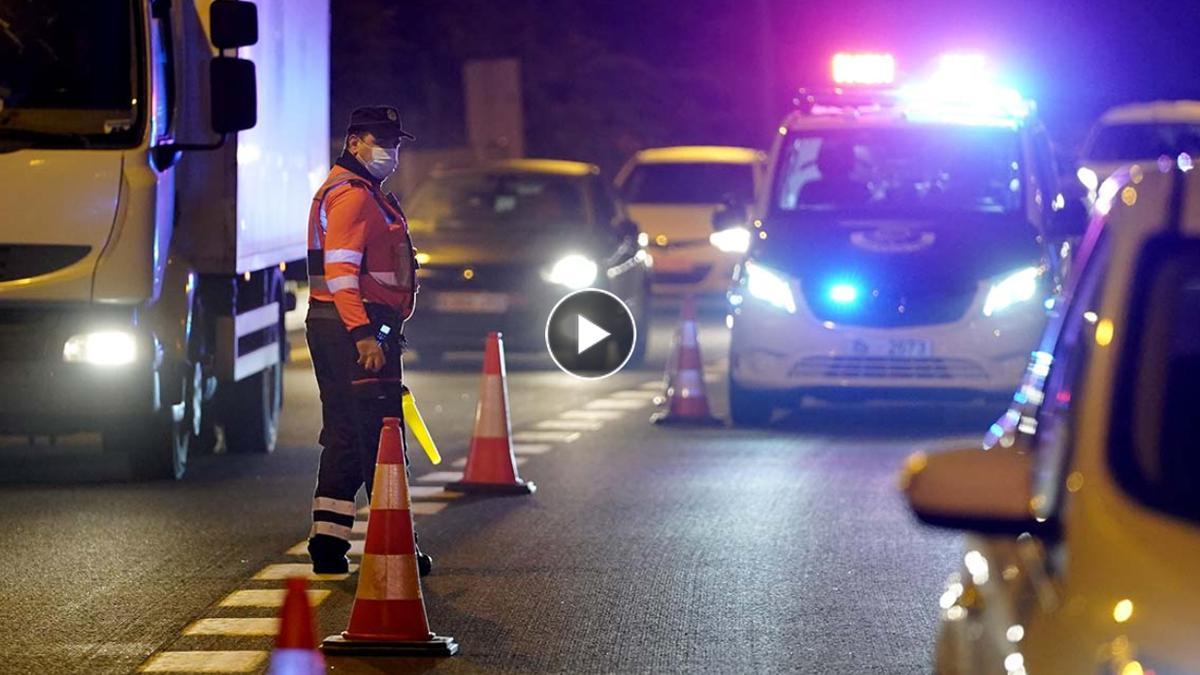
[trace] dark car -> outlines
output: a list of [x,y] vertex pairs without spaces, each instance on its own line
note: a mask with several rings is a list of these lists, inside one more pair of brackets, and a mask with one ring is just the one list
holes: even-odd
[[405,330],[411,346],[425,362],[439,362],[447,351],[480,351],[488,331],[502,330],[509,351],[540,351],[545,349],[544,332],[549,312],[562,297],[579,288],[599,288],[609,291],[626,302],[640,329],[632,362],[641,359],[645,349],[648,287],[647,256],[639,247],[637,226],[628,220],[595,166],[577,162],[523,159],[502,161],[471,168],[435,171],[404,203],[420,264],[417,312]]

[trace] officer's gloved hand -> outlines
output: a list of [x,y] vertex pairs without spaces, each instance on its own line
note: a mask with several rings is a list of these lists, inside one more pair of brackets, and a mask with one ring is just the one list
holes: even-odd
[[377,372],[382,369],[386,362],[386,358],[383,349],[373,336],[356,341],[358,356],[357,363],[369,372]]

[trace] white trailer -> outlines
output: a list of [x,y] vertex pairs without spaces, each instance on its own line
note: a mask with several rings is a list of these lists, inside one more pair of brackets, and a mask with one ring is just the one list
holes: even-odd
[[0,8],[0,196],[0,434],[51,436],[87,431],[102,432],[106,450],[127,455],[133,475],[143,478],[182,477],[189,449],[210,450],[221,426],[228,452],[261,453],[274,449],[282,400],[282,363],[287,354],[283,318],[289,300],[283,288],[287,264],[305,259],[307,208],[328,167],[329,0],[88,0],[12,0]]

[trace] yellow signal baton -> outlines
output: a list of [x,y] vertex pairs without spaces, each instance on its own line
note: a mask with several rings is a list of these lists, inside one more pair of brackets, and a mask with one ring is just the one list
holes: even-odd
[[406,424],[427,455],[432,464],[437,465],[441,463],[442,458],[417,407],[413,395],[405,385],[402,389],[402,404],[403,416]]

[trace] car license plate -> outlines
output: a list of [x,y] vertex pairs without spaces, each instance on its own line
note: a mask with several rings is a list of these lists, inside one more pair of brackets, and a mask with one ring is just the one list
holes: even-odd
[[438,311],[453,313],[502,313],[508,311],[510,303],[508,295],[501,293],[471,292],[448,292],[435,295],[434,308]]
[[929,357],[933,355],[933,349],[931,340],[904,338],[883,338],[871,339],[859,338],[851,341],[849,347],[850,355],[861,356],[905,358],[918,358]]

